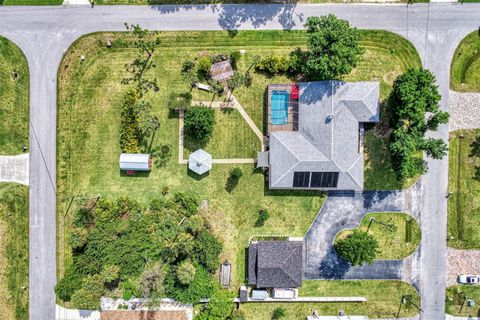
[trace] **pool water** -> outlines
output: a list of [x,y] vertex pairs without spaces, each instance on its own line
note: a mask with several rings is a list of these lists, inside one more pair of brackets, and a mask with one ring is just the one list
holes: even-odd
[[288,113],[289,93],[286,91],[272,91],[271,100],[271,116],[270,123],[273,125],[283,125],[288,123]]

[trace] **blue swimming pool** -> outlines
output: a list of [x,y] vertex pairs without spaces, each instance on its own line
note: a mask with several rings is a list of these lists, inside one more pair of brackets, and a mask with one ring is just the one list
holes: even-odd
[[271,98],[271,116],[270,123],[273,125],[283,125],[288,123],[288,113],[289,93],[286,91],[272,91]]

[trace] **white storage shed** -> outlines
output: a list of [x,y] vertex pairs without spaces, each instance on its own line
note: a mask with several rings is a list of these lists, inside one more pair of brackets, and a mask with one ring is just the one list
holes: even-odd
[[120,166],[120,170],[127,171],[151,171],[152,161],[150,154],[132,154],[122,153],[119,160]]

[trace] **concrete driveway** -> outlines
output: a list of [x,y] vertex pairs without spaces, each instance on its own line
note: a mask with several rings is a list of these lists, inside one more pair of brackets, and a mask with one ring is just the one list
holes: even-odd
[[411,270],[412,259],[398,260],[377,260],[371,265],[367,265],[351,267],[348,262],[338,256],[332,246],[336,234],[343,229],[353,228],[357,227],[364,216],[372,212],[403,212],[408,213],[418,220],[419,216],[419,210],[413,210],[412,199],[418,201],[421,194],[421,184],[420,183],[404,191],[373,191],[360,193],[338,192],[331,192],[305,237],[304,268],[304,277],[308,279],[389,279],[408,280],[412,279]]

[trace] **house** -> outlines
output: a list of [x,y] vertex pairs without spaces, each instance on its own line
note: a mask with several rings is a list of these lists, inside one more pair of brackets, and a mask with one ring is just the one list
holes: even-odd
[[152,160],[150,154],[132,154],[122,153],[119,158],[120,170],[125,171],[150,171],[152,166]]
[[363,133],[365,124],[379,122],[379,82],[318,81],[299,83],[298,87],[290,85],[270,85],[268,89],[268,127],[269,149],[268,161],[269,175],[269,188],[274,189],[352,190],[363,190],[364,177]]
[[297,288],[301,286],[303,277],[303,240],[293,239],[291,240],[273,240],[252,242],[248,249],[248,282],[250,286],[254,286],[258,288]]
[[229,79],[233,76],[234,72],[230,62],[230,60],[225,60],[212,64],[212,65],[210,69],[210,74],[212,79],[221,82],[225,81]]

